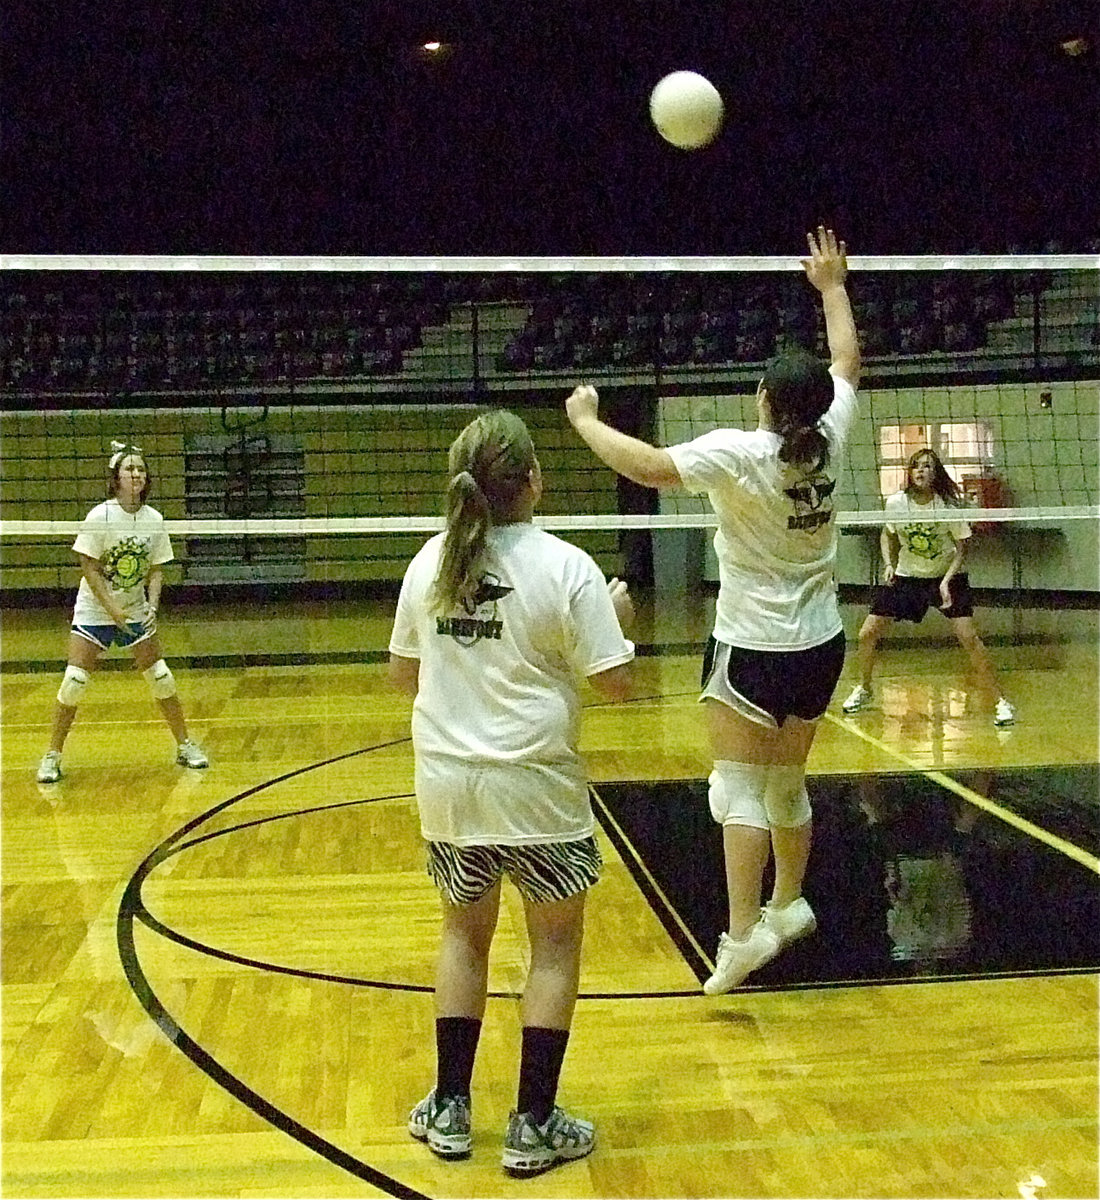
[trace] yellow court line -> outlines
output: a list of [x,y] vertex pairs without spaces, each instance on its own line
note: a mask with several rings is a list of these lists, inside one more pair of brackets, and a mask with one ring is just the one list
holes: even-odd
[[627,836],[599,794],[598,785],[592,783],[591,788],[604,815],[614,828],[649,883],[688,941],[704,962],[710,967],[714,967],[714,960],[704,951],[664,892]]
[[937,770],[930,770],[861,729],[851,721],[839,718],[830,712],[824,716],[837,726],[850,732],[907,767],[957,795],[968,802],[1026,833],[1085,866],[1096,874],[1100,874],[1100,859],[1074,844],[1021,817]]

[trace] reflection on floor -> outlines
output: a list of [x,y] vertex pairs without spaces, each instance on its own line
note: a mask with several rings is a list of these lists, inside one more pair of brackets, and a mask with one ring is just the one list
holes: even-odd
[[[1052,844],[1027,834],[917,773],[811,778],[816,836],[804,892],[817,914],[819,931],[752,975],[745,986],[777,988],[860,982],[1094,970],[1100,969],[1100,895],[1095,874]],[[710,972],[691,941],[712,956],[727,919],[720,830],[710,818],[705,780],[599,785],[596,808],[601,822],[701,980]],[[1098,768],[1074,766],[1007,771],[959,771],[956,781],[1059,838],[1095,854],[1098,841]]]

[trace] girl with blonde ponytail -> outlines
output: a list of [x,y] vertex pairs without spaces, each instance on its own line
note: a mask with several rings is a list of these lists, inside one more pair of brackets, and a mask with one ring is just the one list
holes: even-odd
[[583,678],[606,700],[626,699],[634,648],[621,632],[633,609],[624,584],[604,577],[588,554],[534,525],[533,514],[542,494],[542,474],[527,427],[517,415],[497,409],[473,420],[450,446],[445,531],[430,539],[412,560],[402,583],[390,645],[393,683],[413,697],[414,783],[430,876],[441,892],[443,931],[436,977],[436,1085],[409,1115],[409,1133],[442,1158],[464,1158],[471,1148],[471,1076],[487,998],[488,959],[505,875],[522,896],[530,945],[530,967],[522,999],[523,1034],[516,1108],[505,1131],[502,1164],[513,1175],[531,1175],[592,1151],[593,1124],[567,1114],[554,1102],[577,994],[585,898],[602,867],[578,742]]
[[433,593],[434,602],[441,611],[460,606],[472,612],[477,588],[476,572],[486,546],[489,528],[531,518],[525,507],[528,488],[534,475],[538,480],[538,494],[533,496],[532,510],[541,493],[541,477],[530,434],[521,418],[505,410],[496,410],[476,418],[461,433],[449,450],[450,481],[447,489],[446,532],[440,569]]

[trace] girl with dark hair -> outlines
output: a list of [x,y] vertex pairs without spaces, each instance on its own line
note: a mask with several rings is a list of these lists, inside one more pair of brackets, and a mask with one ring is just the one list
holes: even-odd
[[39,784],[56,783],[61,777],[61,754],[79,703],[101,656],[114,644],[132,649],[135,668],[141,670],[177,742],[176,762],[193,770],[208,767],[207,756],[190,738],[172,674],[163,657],[156,629],[156,615],[163,584],[161,565],[174,558],[162,515],[145,502],[151,488],[152,477],[140,448],[115,441],[108,467],[109,499],[93,508],[85,519],[73,547],[81,562],[82,576],[74,607],[66,668],[57,697],[50,744],[36,772]]
[[[707,494],[719,521],[714,540],[720,575],[714,630],[703,662],[703,694],[714,763],[708,789],[712,816],[722,826],[730,925],[719,941],[715,971],[703,986],[708,995],[729,991],[788,944],[816,929],[816,919],[801,890],[811,843],[811,811],[805,785],[805,762],[843,664],[844,638],[833,576],[837,539],[833,518],[834,460],[843,447],[856,414],[860,356],[845,280],[847,269],[844,243],[823,227],[808,236],[810,255],[801,265],[822,299],[831,367],[801,351],[770,361],[757,391],[759,426],[754,432],[720,428],[681,445],[660,449],[617,431],[598,419],[596,390],[585,385],[567,399],[568,416],[580,436],[607,465],[641,485],[660,488],[682,487]],[[763,875],[770,853],[775,859],[775,880],[769,903],[761,908]]]
[[633,611],[624,583],[606,580],[588,554],[532,524],[542,492],[541,470],[524,421],[510,412],[492,411],[470,422],[450,448],[445,531],[429,540],[410,563],[402,583],[390,645],[390,678],[414,698],[412,721],[416,794],[430,875],[441,892],[443,928],[435,985],[437,1068],[435,1088],[410,1112],[409,1132],[443,1158],[463,1157],[471,1151],[471,1076],[486,1004],[489,954],[498,915],[503,875],[511,878],[523,901],[531,960],[522,1000],[523,1031],[517,1104],[506,1130],[502,1163],[511,1174],[530,1175],[593,1150],[594,1127],[557,1107],[556,1092],[577,995],[585,899],[601,868],[585,774],[577,749],[583,676],[609,701],[627,698],[634,647],[621,632]]
[[877,591],[857,639],[860,681],[841,706],[849,716],[869,706],[873,698],[871,685],[880,639],[894,620],[921,621],[931,606],[948,618],[983,693],[993,710],[995,726],[1007,726],[1015,722],[1015,708],[1001,693],[995,669],[976,627],[968,576],[962,569],[971,528],[967,521],[929,521],[926,517],[964,506],[960,490],[933,449],[922,448],[908,459],[906,488],[886,499],[885,511],[892,519],[881,529],[880,546],[884,564],[884,584]]

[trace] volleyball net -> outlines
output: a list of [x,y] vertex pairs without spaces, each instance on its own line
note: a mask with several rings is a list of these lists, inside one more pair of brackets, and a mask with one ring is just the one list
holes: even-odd
[[[182,583],[393,582],[427,534],[441,528],[448,444],[478,411],[501,406],[522,414],[532,431],[546,480],[539,522],[589,549],[609,574],[677,572],[688,532],[714,525],[705,499],[635,487],[600,464],[568,426],[563,400],[576,383],[593,383],[609,423],[658,444],[673,444],[719,426],[755,427],[756,387],[767,358],[797,346],[827,356],[819,299],[794,257],[679,259],[172,259],[8,257],[1,260],[0,585],[6,591],[73,586],[71,541],[85,512],[102,499],[112,440],[140,446],[154,475],[150,501],[169,521]],[[849,286],[863,353],[862,406],[830,500],[842,531],[878,533],[885,497],[904,486],[907,458],[925,445],[937,451],[984,527],[999,531],[1005,554],[990,563],[991,585],[1096,590],[1096,519],[1100,511],[1100,259],[1085,254],[850,259]],[[858,583],[874,569],[871,539],[853,538],[838,567]]]

